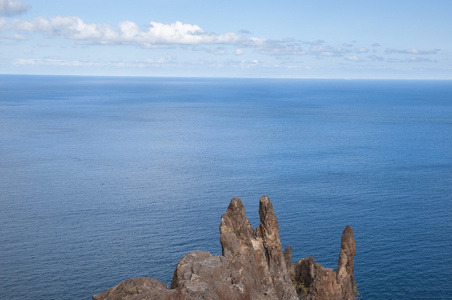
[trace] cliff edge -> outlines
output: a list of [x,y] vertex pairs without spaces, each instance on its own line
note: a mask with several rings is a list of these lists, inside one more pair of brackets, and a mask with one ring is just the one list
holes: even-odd
[[93,296],[93,300],[106,300],[185,299],[279,299],[283,300],[308,299],[314,300],[329,299],[354,299],[354,256],[356,251],[352,228],[348,225],[343,232],[337,270],[336,274],[332,269],[325,268],[315,263],[314,258],[310,257],[301,259],[292,265],[292,249],[289,245],[283,253],[279,236],[279,226],[272,204],[267,196],[260,197],[259,209],[260,223],[254,230],[246,216],[244,207],[240,199],[233,197],[228,208],[221,218],[220,229],[220,241],[222,248],[222,256],[212,254],[197,250],[186,254],[178,263],[174,273],[170,288],[161,282],[147,277],[129,279],[112,288]]

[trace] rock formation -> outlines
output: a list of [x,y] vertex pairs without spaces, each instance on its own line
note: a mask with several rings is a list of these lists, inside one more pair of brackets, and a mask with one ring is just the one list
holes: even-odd
[[354,289],[355,283],[353,275],[354,265],[354,256],[356,251],[352,228],[347,225],[343,232],[341,243],[341,247],[337,270],[336,274],[332,269],[322,267],[321,265],[315,263],[314,258],[310,257],[302,259],[293,264],[293,282],[300,299],[355,299]]
[[353,274],[354,270],[354,257],[356,252],[355,241],[353,238],[353,231],[351,227],[347,225],[343,232],[341,243],[341,247],[338,264],[336,272],[337,280],[338,284],[341,288],[341,294],[343,299],[349,299],[354,297],[354,291],[355,283]]
[[292,247],[287,247],[283,254],[279,236],[279,227],[272,204],[266,195],[260,199],[259,207],[260,225],[254,230],[247,219],[242,201],[236,197],[232,199],[227,210],[221,217],[220,230],[220,240],[223,254],[220,256],[197,250],[189,253],[178,261],[169,290],[165,284],[151,278],[133,278],[123,282],[108,290],[93,296],[93,300],[108,300],[181,299],[276,299],[284,300],[307,299],[354,299],[353,289],[355,284],[353,275],[355,248],[352,228],[348,225],[343,232],[337,274],[333,270],[316,265],[312,257],[301,259],[292,265]]

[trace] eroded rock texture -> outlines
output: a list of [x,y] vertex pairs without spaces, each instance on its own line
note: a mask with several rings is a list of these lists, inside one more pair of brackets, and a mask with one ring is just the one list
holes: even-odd
[[343,299],[354,299],[354,289],[355,283],[353,274],[354,270],[354,257],[356,252],[355,241],[353,237],[353,231],[351,227],[347,225],[343,232],[341,243],[341,247],[337,269],[337,280],[338,284],[341,288],[341,295]]
[[93,296],[93,300],[120,299],[140,300],[149,299],[291,299],[354,299],[353,290],[354,285],[353,270],[354,266],[355,244],[351,227],[347,226],[343,234],[337,273],[317,265],[312,257],[302,259],[292,265],[292,249],[289,245],[283,253],[279,237],[279,228],[275,212],[269,198],[264,195],[260,200],[259,207],[260,225],[254,230],[245,214],[244,206],[239,198],[233,198],[228,208],[221,218],[220,229],[220,240],[223,254],[220,256],[197,250],[189,253],[179,261],[175,270],[170,289],[164,284],[152,278],[135,278],[125,281],[110,289]]
[[326,268],[316,263],[313,257],[301,259],[293,265],[293,282],[300,299],[309,299],[313,300],[328,299],[355,299],[354,289],[355,283],[353,275],[354,265],[354,256],[356,251],[352,228],[348,225],[343,232],[341,243],[341,247],[337,270],[336,274],[332,269]]
[[291,279],[288,274],[282,251],[279,235],[279,228],[272,204],[266,195],[260,199],[259,208],[260,224],[254,231],[245,213],[242,202],[237,198],[233,198],[227,210],[223,215],[221,219],[220,230],[220,240],[222,247],[222,253],[228,260],[233,281],[243,284],[245,291],[249,291],[246,295],[247,299],[263,298],[276,299],[297,299],[297,295],[292,285]]

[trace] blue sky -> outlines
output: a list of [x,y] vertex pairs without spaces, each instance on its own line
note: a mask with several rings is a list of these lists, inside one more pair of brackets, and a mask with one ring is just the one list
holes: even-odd
[[448,0],[357,0],[235,1],[193,0],[77,0],[0,0],[0,74],[51,74],[74,75],[225,77],[341,78],[452,79],[452,1]]

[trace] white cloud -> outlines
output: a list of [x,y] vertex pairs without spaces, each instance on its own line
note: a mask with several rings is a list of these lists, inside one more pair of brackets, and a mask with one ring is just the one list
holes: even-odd
[[23,32],[38,32],[47,34],[53,36],[61,36],[69,39],[78,40],[89,42],[106,43],[111,43],[118,39],[118,34],[111,26],[104,24],[85,24],[79,17],[61,17],[60,16],[49,19],[41,17],[35,18],[32,22],[24,21],[18,21],[16,20],[2,27],[7,30],[13,30]]
[[0,15],[7,16],[12,16],[20,14],[25,12],[28,10],[29,6],[19,1],[5,0],[0,0]]
[[356,50],[358,51],[356,52],[361,53],[367,53],[369,50],[366,48],[360,48]]
[[385,61],[392,63],[432,63],[437,62],[436,60],[432,60],[424,57],[416,57],[412,56],[408,58],[401,58],[403,59],[398,58],[394,58],[388,59]]
[[235,49],[234,54],[239,56],[240,55],[241,55],[245,52],[241,49]]
[[387,54],[428,54],[438,54],[436,53],[440,50],[439,49],[427,50],[420,50],[413,48],[411,49],[406,49],[402,50],[396,49],[386,49],[385,52]]
[[156,59],[146,59],[145,62],[149,64],[158,64],[171,63],[176,61],[176,58],[171,56],[165,56],[167,57],[163,57]]
[[13,65],[20,66],[36,66],[40,65],[55,66],[95,66],[99,64],[97,64],[93,62],[83,62],[76,60],[72,61],[68,61],[57,59],[17,59],[12,62]]
[[344,58],[348,61],[362,61],[362,59],[355,55],[353,56],[349,56]]
[[31,22],[25,21],[14,21],[7,24],[4,20],[0,24],[0,28],[6,30],[24,32],[38,32],[46,34],[50,36],[59,36],[86,43],[99,44],[133,44],[148,48],[157,45],[180,44],[190,45],[203,44],[237,44],[242,43],[248,45],[261,44],[263,39],[253,38],[248,39],[231,32],[219,35],[212,33],[206,32],[197,25],[188,24],[184,24],[178,21],[174,23],[168,24],[156,22],[150,22],[148,28],[143,30],[136,23],[129,21],[120,22],[117,29],[107,24],[87,24],[78,17],[56,17],[48,19],[42,17],[38,17]]
[[430,62],[434,62],[433,60],[425,58],[426,57],[411,57],[407,60],[408,62],[417,63]]
[[[131,21],[123,21],[116,27],[106,24],[87,24],[78,17],[63,17],[59,16],[52,18],[38,17],[31,21],[22,21],[16,20],[9,22],[0,19],[0,30],[21,33],[41,33],[51,37],[61,37],[84,44],[117,45],[134,45],[145,48],[166,48],[176,45],[192,45],[194,50],[200,50],[219,55],[227,53],[227,49],[220,47],[229,46],[234,46],[236,55],[241,55],[244,48],[254,48],[262,54],[278,56],[297,55],[303,55],[307,53],[292,39],[275,41],[256,37],[247,37],[230,32],[219,34],[204,31],[199,25],[185,24],[179,21],[169,24],[154,22],[150,22],[147,27],[141,28],[135,23]],[[323,41],[316,41],[316,43],[323,43]]]
[[104,67],[108,66],[113,67],[137,67],[141,68],[149,66],[161,66],[168,65],[172,64],[176,62],[175,58],[171,56],[167,56],[156,59],[150,59],[131,61],[91,61],[69,60],[49,58],[39,59],[24,59],[22,58],[12,61],[12,64],[16,66],[45,66],[68,67],[66,66],[75,67],[97,67],[101,66]]
[[5,40],[9,40],[20,41],[25,40],[27,39],[23,36],[19,34],[11,34],[9,35],[0,35],[0,41],[1,39]]
[[259,65],[263,63],[257,60],[253,60],[247,61],[244,60],[240,62],[240,68],[244,69],[248,69],[257,67]]
[[[265,38],[251,37],[231,32],[220,34],[209,32],[194,24],[186,24],[179,21],[168,23],[151,22],[146,26],[140,26],[131,21],[124,21],[115,26],[107,24],[88,24],[78,17],[74,16],[64,17],[59,16],[51,18],[38,17],[30,21],[16,20],[9,20],[5,18],[0,18],[0,39],[4,39],[6,44],[12,40],[19,41],[34,33],[42,34],[49,37],[59,37],[74,41],[78,44],[89,45],[131,45],[149,49],[171,48],[176,46],[197,51],[204,51],[210,54],[218,55],[233,54],[238,56],[244,54],[244,50],[253,49],[258,53],[282,59],[294,56],[310,55],[320,58],[336,58],[340,57],[348,61],[363,61],[362,54],[369,53],[371,48],[360,47],[354,42],[350,44],[342,44],[338,47],[330,46],[323,40],[317,40],[310,42],[297,41],[293,39],[271,40]],[[32,65],[40,64],[57,65],[66,64],[82,66],[88,62],[49,60],[18,60],[13,64],[22,65],[26,63]],[[414,56],[437,53],[440,49],[428,50],[421,50],[413,48],[404,50],[392,49],[386,49],[384,54],[407,54]],[[242,61],[241,66],[251,67],[265,65],[260,62]],[[381,56],[367,56],[372,61],[384,61]],[[9,3],[22,4],[17,1],[15,2],[0,0],[1,4]],[[422,61],[418,58],[410,60],[417,63]],[[147,62],[140,62],[141,66]],[[301,47],[306,44],[306,49]],[[374,48],[378,44],[372,44]]]
[[305,55],[306,53],[299,45],[290,43],[284,43],[277,41],[267,41],[259,47],[259,52],[263,54],[278,56],[299,55]]
[[290,70],[311,70],[312,68],[312,67],[304,65],[302,62],[290,62],[289,64],[284,66],[286,68]]
[[198,45],[196,45],[192,47],[193,52],[194,51],[204,51],[210,54],[219,55],[223,55],[227,54],[227,49],[224,47],[223,46],[219,47],[205,47]]
[[332,57],[342,56],[346,54],[351,52],[351,50],[345,48],[339,47],[335,48],[330,46],[326,46],[321,45],[317,46],[313,46],[309,48],[309,54],[317,56]]

